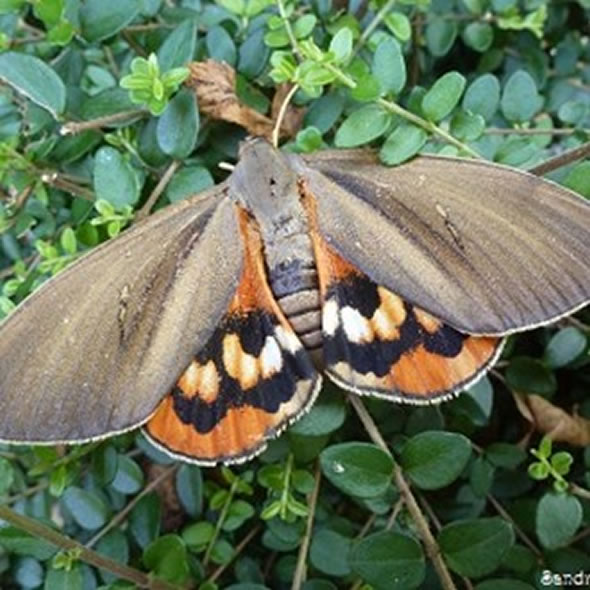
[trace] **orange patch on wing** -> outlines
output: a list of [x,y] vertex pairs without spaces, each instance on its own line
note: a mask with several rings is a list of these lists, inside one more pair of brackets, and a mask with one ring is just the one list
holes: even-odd
[[264,264],[263,245],[261,237],[254,222],[246,210],[237,205],[237,211],[240,232],[242,237],[244,248],[244,266],[241,279],[236,292],[227,313],[243,313],[257,309],[262,309],[275,313],[277,312],[277,305],[267,282]]
[[499,345],[499,339],[491,337],[478,337],[472,336],[465,340],[461,351],[456,357],[447,357],[429,352],[421,345],[416,349],[405,354],[393,365],[389,374],[382,378],[382,387],[394,389],[402,393],[407,392],[412,395],[428,397],[443,392],[455,390],[459,386],[475,377],[493,358]]
[[345,260],[334,251],[319,234],[317,220],[316,204],[315,199],[306,187],[304,182],[300,181],[300,189],[302,196],[302,203],[306,211],[309,223],[311,237],[314,250],[319,281],[320,290],[322,294],[326,291],[330,284],[344,279],[352,274],[360,274],[355,266]]
[[263,445],[268,433],[281,424],[285,417],[282,413],[270,414],[262,410],[247,406],[229,409],[225,416],[212,430],[204,434],[198,433],[191,424],[184,424],[178,417],[174,409],[172,396],[168,395],[161,403],[157,410],[145,427],[148,436],[171,452],[204,462],[218,462],[226,459],[247,458]]

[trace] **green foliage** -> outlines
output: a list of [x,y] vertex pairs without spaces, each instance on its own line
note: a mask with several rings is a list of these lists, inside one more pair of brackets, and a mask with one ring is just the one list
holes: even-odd
[[[386,165],[397,165],[422,152],[483,158],[525,169],[590,139],[589,2],[532,0],[414,0],[357,2],[274,0],[0,0],[0,318],[9,314],[30,292],[86,252],[125,230],[148,202],[156,209],[191,196],[224,179],[220,162],[234,162],[245,130],[209,116],[185,82],[190,62],[210,58],[234,66],[238,99],[261,114],[270,117],[278,84],[297,84],[292,100],[303,111],[303,122],[294,137],[284,138],[285,149],[310,154],[323,147],[374,147]],[[400,481],[402,476],[416,496],[445,563],[460,586],[463,575],[476,590],[531,590],[547,575],[590,571],[589,511],[590,451],[581,449],[590,414],[589,311],[581,310],[574,319],[511,337],[495,371],[455,399],[436,408],[403,406],[373,399],[364,402],[391,455],[371,442],[340,388],[326,384],[313,409],[252,462],[230,469],[177,465],[134,432],[76,447],[0,446],[0,510],[6,507],[82,544],[80,548],[60,549],[21,524],[0,525],[0,587],[4,589],[122,590],[165,581],[171,587],[247,590],[290,587],[296,571],[308,570],[303,590],[426,588],[441,586]],[[550,178],[590,199],[590,163],[586,158],[552,172]],[[530,394],[541,396],[554,413],[571,419],[531,431],[531,422],[520,415]],[[108,563],[97,569],[83,552],[84,548]],[[556,442],[541,436],[552,429]],[[129,567],[131,579],[115,567]]]

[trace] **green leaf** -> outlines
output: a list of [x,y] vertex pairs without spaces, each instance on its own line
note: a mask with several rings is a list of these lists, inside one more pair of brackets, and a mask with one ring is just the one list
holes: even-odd
[[15,473],[11,463],[6,459],[0,456],[0,496],[6,495],[10,489],[14,481],[14,477]]
[[446,562],[455,573],[469,578],[487,575],[496,570],[500,564],[502,559],[514,542],[514,534],[511,524],[498,517],[493,517],[453,522],[443,527],[438,536],[439,544]]
[[545,396],[550,396],[556,391],[557,385],[556,378],[553,372],[550,370],[539,360],[527,357],[513,357],[510,362],[506,371],[505,375],[508,386],[513,390],[520,392],[536,393]]
[[129,524],[131,533],[134,539],[143,550],[146,547],[156,539],[160,532],[161,512],[161,505],[159,496],[153,492],[142,497],[133,508],[129,517]]
[[561,451],[554,454],[551,458],[551,465],[556,472],[561,475],[564,476],[568,474],[571,466],[573,463],[573,458],[571,454],[565,451]]
[[336,63],[339,64],[346,64],[352,54],[353,42],[353,35],[351,30],[347,27],[342,27],[332,39],[330,43],[329,50],[334,54]]
[[140,192],[139,180],[134,169],[116,149],[106,146],[99,149],[96,155],[94,165],[94,188],[97,199],[102,199],[112,204],[115,208],[120,209],[126,205],[132,205],[137,202]]
[[190,465],[182,465],[176,475],[176,491],[179,499],[185,511],[194,518],[198,517],[201,514],[203,506],[203,480],[202,473],[199,467]]
[[44,571],[41,563],[37,560],[30,557],[25,557],[17,559],[14,569],[14,581],[26,590],[40,587],[43,583],[44,577]]
[[389,29],[400,41],[405,42],[409,40],[411,36],[411,24],[407,16],[404,13],[393,11],[385,16],[384,23]]
[[203,521],[187,526],[182,533],[182,538],[191,551],[198,552],[204,551],[215,534],[215,527],[211,522]]
[[586,198],[590,199],[590,161],[584,161],[574,166],[570,171],[566,177],[564,183],[565,186],[577,192]]
[[469,439],[460,434],[438,431],[422,432],[411,438],[403,447],[401,457],[401,464],[405,473],[419,488],[431,490],[447,486],[459,476],[467,464],[471,455],[471,445]]
[[348,575],[351,571],[348,556],[352,543],[350,539],[334,531],[324,528],[315,532],[312,538],[309,557],[311,563],[317,570],[331,576],[335,576],[339,577]]
[[114,446],[108,443],[103,443],[100,447],[93,452],[92,459],[92,473],[102,485],[107,485],[112,482],[117,472],[119,456]]
[[33,102],[47,110],[56,118],[64,111],[66,102],[66,88],[58,74],[49,66],[38,58],[32,56],[14,52],[0,53],[0,79],[28,98]]
[[130,458],[125,455],[119,455],[117,472],[114,479],[110,485],[114,489],[120,493],[129,495],[137,493],[143,486],[144,480],[144,476],[142,471],[138,464]]
[[425,34],[427,47],[431,54],[436,57],[440,57],[446,55],[452,47],[456,38],[458,31],[457,25],[454,21],[441,18],[434,16],[429,22],[426,28]]
[[[129,560],[129,543],[126,535],[118,529],[115,529],[110,531],[97,542],[96,551],[121,564],[127,564]],[[115,575],[109,572],[103,571],[101,575],[105,582],[111,582],[117,579]]]
[[432,88],[427,92],[422,101],[422,109],[425,116],[432,121],[439,121],[448,116],[458,103],[463,92],[466,81],[464,77],[457,72],[448,72],[436,81]]
[[146,567],[154,573],[157,577],[172,583],[180,584],[184,583],[188,576],[189,572],[185,545],[182,540],[178,535],[169,534],[158,538],[147,547],[143,553],[143,561]]
[[403,89],[406,83],[406,70],[405,61],[399,43],[394,39],[390,37],[386,37],[378,44],[373,57],[372,70],[373,75],[379,82],[382,93],[390,93],[399,94]]
[[233,39],[225,29],[221,26],[214,26],[208,32],[206,38],[206,43],[208,52],[211,58],[217,61],[227,63],[233,66],[235,65],[237,58],[237,51]]
[[393,460],[389,455],[375,445],[367,443],[353,443],[334,445],[324,449],[320,455],[320,464],[323,472],[330,482],[348,495],[364,498],[371,498],[384,493],[389,486],[393,471]]
[[574,326],[570,326],[560,330],[553,335],[546,347],[544,357],[549,367],[554,369],[563,367],[573,362],[581,356],[588,346],[588,341],[584,333]]
[[485,120],[481,115],[468,112],[461,109],[455,112],[451,121],[451,134],[458,139],[465,141],[472,141],[480,137],[483,133],[485,129]]
[[502,442],[497,442],[489,445],[485,450],[485,456],[493,465],[507,469],[515,469],[521,465],[526,460],[527,456],[524,450],[517,446],[518,445]]
[[163,152],[177,159],[184,159],[192,152],[195,146],[199,127],[199,115],[196,103],[196,96],[192,90],[186,89],[180,91],[169,103],[158,123],[157,130],[158,143]]
[[384,531],[369,536],[352,546],[349,561],[352,570],[364,580],[377,590],[403,590],[420,587],[425,578],[425,560],[420,544],[410,537],[396,532]]
[[96,42],[113,36],[131,22],[139,12],[140,4],[137,0],[118,0],[114,1],[96,0],[86,0],[80,8],[80,17],[83,37],[90,42]]
[[87,529],[94,530],[103,526],[107,521],[109,514],[109,509],[100,496],[75,486],[71,486],[64,493],[61,500],[80,527]]
[[173,30],[167,37],[158,50],[157,55],[161,70],[165,72],[173,68],[183,66],[192,61],[194,55],[197,36],[196,23],[193,19],[189,19],[176,26]]
[[564,493],[546,493],[538,503],[536,514],[536,532],[540,542],[546,549],[554,549],[565,546],[569,543],[581,524],[583,517],[583,510],[578,498]]
[[176,202],[190,197],[214,185],[214,180],[207,168],[200,166],[188,166],[175,173],[167,187],[165,194],[170,202]]
[[364,102],[375,101],[381,93],[381,86],[379,81],[373,76],[369,74],[366,74],[356,79],[357,86],[350,91],[351,98],[360,102]]
[[350,114],[344,121],[336,132],[335,141],[335,145],[340,148],[355,147],[366,143],[384,134],[388,127],[391,121],[391,115],[378,105],[371,104],[362,107]]
[[492,45],[494,37],[494,32],[492,27],[489,23],[473,22],[467,25],[462,33],[462,37],[466,45],[477,51],[482,53],[488,50]]
[[538,480],[544,480],[549,476],[550,472],[549,467],[547,464],[539,462],[535,462],[530,464],[528,468],[528,473],[533,479]]
[[409,159],[417,153],[421,149],[428,139],[428,134],[423,129],[411,124],[401,124],[389,135],[379,153],[381,161],[388,165],[397,165]]
[[83,578],[81,569],[76,566],[72,569],[68,570],[63,569],[57,570],[49,570],[44,585],[44,590],[83,590]]
[[463,108],[467,111],[481,115],[487,122],[491,119],[497,111],[500,101],[500,84],[497,78],[491,74],[485,74],[475,79],[468,87],[465,93],[462,104]]
[[321,395],[308,414],[307,414],[288,429],[292,433],[304,436],[321,436],[338,430],[344,422],[346,415],[346,409],[343,399],[339,392],[330,391],[326,386]]
[[510,77],[506,83],[502,94],[501,103],[502,112],[507,120],[520,123],[530,121],[541,107],[542,101],[537,92],[537,88],[535,82],[529,73],[523,70],[516,70]]
[[0,528],[0,546],[12,553],[19,555],[29,556],[41,561],[44,561],[52,557],[57,551],[57,547],[37,537],[31,535],[21,530],[11,526]]

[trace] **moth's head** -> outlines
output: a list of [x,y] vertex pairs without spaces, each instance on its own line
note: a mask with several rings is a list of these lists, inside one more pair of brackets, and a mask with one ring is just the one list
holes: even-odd
[[250,210],[257,210],[275,200],[281,199],[296,188],[297,177],[284,154],[265,139],[257,137],[248,139],[240,145],[239,154],[239,160],[230,178],[230,184],[236,197]]

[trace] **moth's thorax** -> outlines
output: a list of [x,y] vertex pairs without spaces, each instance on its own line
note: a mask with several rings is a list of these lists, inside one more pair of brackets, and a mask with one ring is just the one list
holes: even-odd
[[321,346],[320,303],[316,266],[307,213],[303,204],[298,177],[289,160],[279,151],[265,141],[255,140],[245,144],[240,155],[240,160],[230,179],[230,191],[234,200],[248,211],[255,221],[263,243],[263,252],[270,286],[279,304],[306,347],[313,349]]

